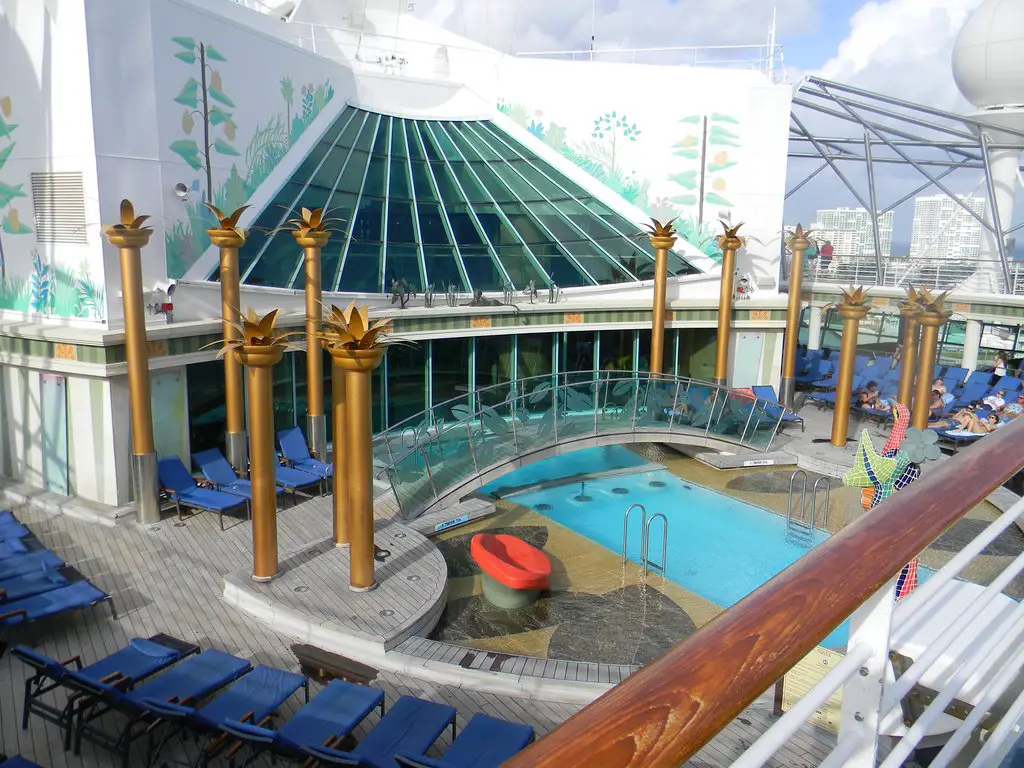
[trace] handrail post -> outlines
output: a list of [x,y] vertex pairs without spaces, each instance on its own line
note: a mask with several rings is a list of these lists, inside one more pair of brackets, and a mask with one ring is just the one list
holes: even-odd
[[858,673],[846,683],[843,694],[839,731],[839,744],[850,738],[860,742],[844,761],[845,768],[875,768],[879,724],[883,714],[880,710],[888,658],[896,579],[894,578],[868,599],[851,615],[848,649],[863,644],[871,648],[871,654]]

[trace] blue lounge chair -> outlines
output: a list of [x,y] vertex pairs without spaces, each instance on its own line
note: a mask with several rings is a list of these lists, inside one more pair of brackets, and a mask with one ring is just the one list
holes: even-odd
[[65,565],[64,561],[50,550],[39,550],[17,557],[0,560],[0,580],[6,580],[17,576],[31,573],[43,568],[59,568]]
[[221,729],[257,751],[270,750],[275,753],[293,757],[307,757],[306,747],[338,744],[349,734],[376,708],[384,714],[384,693],[378,689],[333,679],[316,697],[276,730],[269,729],[260,724],[252,725],[241,722],[221,722]]
[[33,537],[20,537],[14,536],[7,538],[2,536],[2,531],[0,531],[0,560],[4,560],[38,551],[45,549],[41,543]]
[[804,430],[804,421],[801,417],[794,413],[785,411],[783,406],[779,400],[773,385],[756,385],[751,388],[755,397],[766,402],[765,413],[770,417],[778,420],[781,415],[783,425],[799,423],[803,432]]
[[[251,481],[238,478],[230,464],[219,449],[215,448],[193,454],[193,460],[203,473],[207,480],[216,484],[219,488],[233,493],[236,487],[241,491],[240,495],[248,495],[251,491]],[[320,484],[320,478],[301,470],[275,465],[276,483],[280,488],[279,492],[288,491],[295,497],[299,488]]]
[[[105,602],[110,605],[112,614],[116,619],[116,612],[109,595],[97,588],[87,581],[84,581],[0,605],[0,629],[19,626],[58,614],[89,607]],[[7,643],[0,640],[0,658],[5,651]]]
[[17,575],[7,579],[0,580],[0,612],[4,603],[18,600],[53,590],[86,579],[74,569],[65,567],[58,569],[44,567],[23,575]]
[[315,475],[324,483],[333,476],[333,465],[312,457],[309,452],[304,436],[298,426],[277,432],[277,437],[285,463],[289,466]]
[[224,511],[242,505],[248,505],[245,499],[237,495],[199,487],[178,456],[174,455],[159,461],[158,466],[159,481],[162,488],[175,503],[179,519],[182,519],[182,506],[203,511],[216,511],[219,516],[220,529],[224,531],[223,516]]
[[23,538],[28,537],[31,533],[28,528],[12,518],[7,519],[0,519],[0,539]]
[[397,763],[405,768],[497,768],[531,743],[535,736],[534,729],[530,726],[497,719],[484,714],[476,714],[472,718],[440,759],[401,754],[397,755]]
[[17,755],[4,759],[1,756],[0,768],[42,768],[37,764]]
[[155,699],[144,699],[143,704],[157,717],[173,727],[167,728],[156,749],[152,750],[150,763],[155,764],[162,748],[174,736],[187,730],[206,734],[206,739],[200,746],[197,764],[204,764],[219,753],[225,742],[220,726],[225,722],[248,722],[260,725],[300,688],[304,690],[306,702],[309,702],[309,680],[303,675],[262,666],[257,666],[207,703],[199,708]]
[[[159,676],[125,692],[115,683],[85,680],[74,673],[68,673],[73,680],[93,697],[90,705],[79,713],[74,722],[74,752],[79,755],[82,739],[86,740],[121,755],[123,767],[127,768],[132,744],[137,738],[146,734],[152,719],[146,700],[173,701],[187,705],[205,698],[252,670],[251,663],[219,650],[207,650],[172,667]],[[113,736],[92,724],[95,720],[115,712],[127,715],[127,723]]]
[[[198,646],[164,635],[156,635],[148,639],[135,638],[123,648],[89,665],[84,665],[79,655],[60,662],[26,646],[18,645],[11,649],[11,654],[35,670],[35,674],[26,680],[23,705],[22,729],[27,729],[30,715],[34,714],[42,719],[60,726],[65,732],[65,749],[70,749],[73,719],[76,711],[92,702],[77,681],[81,679],[90,682],[115,683],[125,690],[129,690],[141,681],[183,659],[199,652]],[[62,686],[73,692],[62,709],[46,702],[47,695]]]
[[[251,502],[252,498],[252,489],[250,480],[240,479],[217,448],[193,454],[192,459],[200,468],[206,479],[215,485],[215,490],[222,491],[240,496]],[[283,493],[284,488],[276,488],[275,491],[278,496]]]
[[305,750],[309,757],[328,765],[361,766],[367,768],[395,768],[397,753],[414,757],[424,755],[449,724],[455,734],[456,710],[452,707],[408,696],[402,696],[372,730],[350,751],[339,750],[327,745],[318,746],[312,745]]

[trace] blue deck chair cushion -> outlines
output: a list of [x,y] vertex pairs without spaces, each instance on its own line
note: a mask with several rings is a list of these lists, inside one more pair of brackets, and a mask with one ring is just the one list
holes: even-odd
[[29,545],[19,537],[14,537],[10,538],[0,538],[0,559],[5,559],[29,553],[30,551]]
[[[207,480],[216,484],[219,490],[252,499],[251,481],[238,477],[219,449],[215,448],[193,454],[192,459],[200,468]],[[283,493],[283,489],[276,489],[278,494]]]
[[184,703],[204,697],[251,670],[252,666],[249,661],[212,648],[184,661],[153,680],[137,687],[125,696],[141,708],[145,709],[144,700],[149,699],[164,701],[174,698],[179,702]]
[[64,561],[50,550],[39,550],[17,557],[0,560],[0,579],[7,579],[37,571],[44,568],[59,568],[65,565]]
[[237,495],[199,487],[195,482],[178,456],[175,455],[161,460],[158,464],[158,473],[161,486],[171,494],[172,498],[191,506],[217,511],[222,511],[244,503],[244,499]]
[[0,580],[0,603],[8,602],[21,599],[53,590],[70,584],[72,581],[55,569],[46,567],[21,575],[17,575],[7,579]]
[[184,650],[173,649],[148,639],[134,638],[126,646],[111,654],[79,669],[68,667],[36,650],[19,645],[12,649],[12,654],[36,669],[45,670],[50,677],[58,678],[68,674],[72,677],[95,682],[107,681],[114,677],[120,683],[125,681],[132,682],[143,679],[170,665],[193,652],[197,648],[184,646]]
[[275,468],[277,483],[287,488],[300,488],[305,486],[317,484],[322,479],[318,476],[306,471],[294,468],[279,465]]
[[158,461],[158,473],[160,485],[170,493],[177,493],[189,491],[197,487],[192,476],[177,455],[173,455]]
[[20,756],[13,756],[0,763],[0,768],[42,768],[38,764],[30,761]]
[[306,751],[310,756],[329,764],[367,766],[373,768],[394,768],[398,753],[414,756],[423,755],[447,727],[455,721],[456,711],[453,707],[403,695],[370,732],[349,752],[318,746],[307,747]]
[[158,715],[171,719],[199,721],[209,729],[215,729],[225,721],[241,721],[244,717],[253,722],[259,722],[279,708],[289,697],[306,684],[306,679],[303,675],[262,666],[257,666],[199,709],[149,698],[144,699],[142,703]]
[[31,534],[28,528],[14,520],[7,521],[0,518],[0,539],[25,538]]
[[384,693],[378,689],[333,679],[313,700],[305,705],[276,731],[244,723],[221,722],[222,729],[244,741],[269,746],[301,752],[308,746],[318,746],[346,736],[362,722],[370,712],[383,705]]
[[20,600],[9,602],[0,607],[0,625],[11,625],[28,622],[66,611],[90,606],[109,599],[108,595],[87,581],[83,581]]
[[440,759],[417,756],[397,755],[398,765],[414,768],[497,768],[531,743],[535,735],[533,727],[497,719],[481,713],[474,715]]
[[284,458],[296,468],[313,473],[322,478],[333,477],[333,465],[314,458],[310,455],[305,439],[298,427],[288,429],[279,431],[277,435],[279,444]]

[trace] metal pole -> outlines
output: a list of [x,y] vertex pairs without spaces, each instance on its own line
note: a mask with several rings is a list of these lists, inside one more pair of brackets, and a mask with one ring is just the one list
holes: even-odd
[[[331,378],[332,394],[333,490],[332,503],[333,525],[333,539],[336,547],[347,547],[350,542],[350,502],[347,484],[347,474],[340,460],[345,455],[348,435],[345,372],[332,354]],[[385,443],[394,464],[389,438],[385,433]]]
[[319,460],[326,461],[326,420],[323,393],[323,356],[319,336],[321,328],[322,300],[321,249],[329,241],[330,233],[295,230],[293,234],[297,243],[304,251],[306,355],[307,379],[307,438],[311,452]]
[[863,138],[864,142],[868,187],[870,207],[869,212],[872,227],[877,275],[877,280],[880,285],[883,280],[884,275],[881,237],[879,227],[875,183],[872,160],[871,143],[868,131],[865,127]]
[[731,328],[731,320],[734,286],[735,260],[736,250],[743,245],[743,241],[736,233],[741,225],[731,228],[723,224],[725,232],[716,239],[723,253],[719,306],[713,382],[720,387],[727,386],[728,374],[728,357]]
[[[212,243],[220,249],[220,282],[223,335],[225,342],[241,338],[240,321],[239,248],[245,241],[245,236],[236,229],[219,228],[206,231]],[[234,355],[225,355],[224,360],[226,430],[226,441],[227,458],[236,471],[243,476],[248,475],[247,435],[245,430],[243,369]]]
[[279,573],[276,510],[277,497],[276,486],[276,455],[274,447],[274,436],[272,367],[283,357],[283,347],[282,346],[241,347],[235,351],[240,363],[247,366],[249,397],[253,557],[253,581],[264,582],[270,580]]
[[[989,142],[988,137],[983,131],[980,135],[986,182],[992,216],[992,233],[996,242],[996,247],[1002,268],[1005,284],[1009,291],[1011,284],[1011,280],[1009,264],[1006,253],[1005,244],[994,179],[992,174],[991,161],[988,148]],[[1015,165],[1019,167],[1019,162]]]
[[813,138],[808,134],[807,130],[796,116],[792,115],[792,119],[809,139],[821,156],[829,165],[862,207],[868,210],[869,206],[863,199],[843,173],[839,169],[832,158],[828,156],[824,148]]
[[659,374],[663,372],[663,360],[666,306],[667,276],[667,265],[668,251],[676,241],[674,234],[666,236],[650,236],[650,242],[656,251],[651,336],[650,369],[651,374]]
[[148,244],[152,230],[140,227],[146,217],[136,218],[131,203],[125,199],[121,205],[122,224],[105,228],[105,234],[110,244],[118,248],[122,283],[122,298],[125,332],[133,455],[131,461],[133,488],[140,523],[148,525],[160,522],[157,463],[155,452],[144,303],[142,285],[141,248]]
[[870,306],[865,304],[852,304],[847,301],[840,305],[838,310],[843,320],[843,329],[840,352],[840,363],[836,383],[836,396],[833,423],[831,433],[831,444],[836,447],[844,447],[847,441],[853,373],[854,369],[859,323],[868,313]]
[[787,310],[782,375],[780,386],[780,395],[784,404],[793,408],[795,393],[796,355],[799,338],[801,307],[801,293],[804,255],[811,243],[799,223],[789,243],[792,254],[789,278]]
[[829,167],[828,162],[823,162],[822,164],[802,180],[795,186],[785,193],[784,199],[788,199],[790,197],[815,177],[822,171]]
[[921,314],[919,320],[921,329],[914,403],[910,425],[922,430],[927,428],[932,381],[931,377],[935,362],[937,350],[938,330],[949,317],[942,313],[930,311]]
[[919,306],[915,306],[901,310],[904,321],[904,331],[902,343],[902,364],[897,393],[897,401],[912,410],[915,375],[915,370],[917,366],[919,331],[918,320]]

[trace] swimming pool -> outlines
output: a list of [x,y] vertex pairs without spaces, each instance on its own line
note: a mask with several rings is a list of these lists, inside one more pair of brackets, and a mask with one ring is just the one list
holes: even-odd
[[[617,553],[622,551],[623,517],[629,504],[643,504],[649,517],[659,512],[668,520],[665,575],[669,580],[723,608],[732,605],[800,558],[813,546],[825,540],[829,534],[816,530],[806,544],[787,538],[787,522],[782,516],[680,479],[666,469],[618,475],[513,495],[509,500],[533,510]],[[627,531],[627,555],[632,561],[640,563],[641,517],[639,511],[631,513]],[[649,558],[660,562],[664,537],[660,519],[652,522]],[[831,647],[845,647],[849,631],[845,623],[830,634],[821,644]],[[521,485],[516,478],[502,484]]]
[[483,494],[505,496],[509,490],[526,487],[592,473],[643,466],[650,462],[631,450],[618,446],[602,446],[580,450],[551,457],[515,470],[500,477],[483,486],[478,491]]

